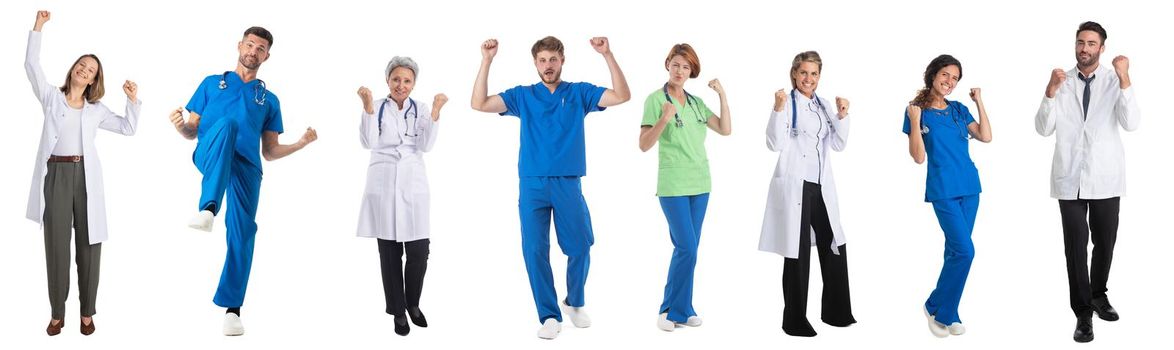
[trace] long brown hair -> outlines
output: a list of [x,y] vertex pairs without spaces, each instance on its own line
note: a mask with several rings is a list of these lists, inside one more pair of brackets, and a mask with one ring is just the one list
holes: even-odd
[[946,54],[941,54],[929,63],[923,76],[924,83],[924,87],[918,91],[916,95],[910,104],[922,108],[926,108],[930,103],[932,92],[932,85],[934,77],[944,68],[951,65],[957,66],[959,70],[959,82],[962,77],[962,65],[957,59],[950,55]]
[[87,102],[92,103],[97,103],[104,95],[104,76],[101,62],[95,54],[86,54],[81,56],[71,65],[69,70],[66,75],[64,84],[59,89],[67,96],[70,92],[71,78],[72,72],[77,66],[81,60],[88,57],[93,59],[97,63],[97,67],[93,82],[85,87],[83,95]]

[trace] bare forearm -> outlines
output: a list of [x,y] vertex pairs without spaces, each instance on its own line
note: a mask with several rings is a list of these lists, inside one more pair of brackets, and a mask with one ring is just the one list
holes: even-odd
[[992,138],[992,133],[991,128],[985,107],[983,103],[981,101],[977,102],[979,116],[978,129],[977,136],[978,140],[987,143],[991,142]]
[[266,147],[262,152],[264,157],[268,161],[272,161],[280,159],[290,155],[304,148],[307,145],[301,141],[299,141],[292,144],[286,144],[286,145],[275,143]]
[[642,127],[640,136],[639,145],[642,152],[645,152],[651,149],[653,145],[655,145],[668,123],[668,118],[662,117],[657,122],[657,123],[650,127]]
[[919,164],[925,163],[925,156],[924,141],[921,132],[920,121],[911,121],[909,137],[909,152],[914,161]]
[[488,99],[487,88],[487,83],[490,66],[492,62],[492,58],[483,58],[474,86],[471,99],[471,107],[476,110],[481,111],[485,111],[484,105]]
[[609,52],[603,55],[608,66],[614,91],[615,91],[617,96],[623,101],[628,101],[631,96],[629,88],[626,79],[613,54]]
[[730,113],[726,95],[723,93],[719,95],[720,107],[720,111],[719,128],[718,133],[724,136],[730,135],[732,131],[732,122],[730,118]]

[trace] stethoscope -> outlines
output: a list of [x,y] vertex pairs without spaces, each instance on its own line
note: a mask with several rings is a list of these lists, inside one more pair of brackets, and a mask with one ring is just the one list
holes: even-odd
[[[826,111],[818,96],[812,93],[812,100],[814,104],[809,108],[825,121],[829,128],[829,132],[834,133],[834,127],[831,122],[830,117],[827,116]],[[790,133],[792,137],[798,136],[800,132],[797,125],[797,95],[796,93],[797,89],[793,89],[791,92],[792,108],[792,115],[790,127]]]
[[[696,98],[683,89],[682,90],[686,96],[685,104],[694,110],[697,122],[703,124],[707,121],[700,119],[700,113],[696,105],[692,101]],[[675,126],[679,128],[684,127],[684,123],[679,116],[679,112],[674,115],[675,122]],[[672,99],[667,90],[668,83],[664,83],[663,90],[665,97],[668,102],[673,103]]]
[[[408,98],[409,106],[405,111],[403,118],[404,118],[405,128],[409,127],[408,126],[407,118],[409,113],[412,114],[413,122],[410,129],[414,132],[410,135],[407,130],[404,131],[404,136],[414,137],[418,136],[418,132],[415,130],[418,125],[418,109],[416,104],[412,98]],[[382,135],[382,122],[384,110],[391,100],[386,98],[380,107],[378,116],[379,130],[379,134]]]
[[[960,115],[961,111],[955,106],[951,104],[948,104],[947,110],[955,110],[955,113],[951,113],[951,119],[955,125],[959,130],[960,137],[964,140],[968,140],[971,136],[966,128],[962,126],[959,120]],[[921,133],[925,135],[929,134],[930,128],[923,121],[921,129]],[[941,112],[933,112],[937,114]]]
[[[261,79],[257,79],[258,83],[254,87],[254,102],[260,105],[265,105],[267,91],[265,82]],[[226,80],[228,75],[230,72],[226,71],[222,76],[222,78],[220,79],[218,88],[221,90],[225,90],[227,86]]]

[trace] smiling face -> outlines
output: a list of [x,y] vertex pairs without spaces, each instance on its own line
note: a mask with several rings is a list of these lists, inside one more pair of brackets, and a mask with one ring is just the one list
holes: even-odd
[[401,66],[393,69],[388,77],[387,82],[390,93],[390,97],[394,100],[400,103],[406,100],[414,88],[415,80],[415,73],[409,68]]
[[676,87],[682,87],[686,80],[690,78],[693,74],[694,67],[681,55],[674,55],[666,65],[669,77],[669,84]]
[[1078,62],[1078,67],[1082,70],[1098,65],[1100,55],[1104,50],[1103,40],[1098,32],[1090,30],[1085,30],[1078,33],[1075,45],[1075,55]]
[[70,71],[69,77],[70,85],[83,88],[94,83],[101,73],[101,68],[99,62],[92,56],[87,55],[79,58]]
[[820,77],[820,67],[818,63],[807,61],[803,61],[792,71],[791,76],[794,88],[798,89],[800,93],[810,98],[814,95],[815,90],[817,89]]
[[930,87],[934,94],[943,98],[951,93],[956,86],[960,79],[960,68],[956,65],[948,65],[938,70],[933,79]]
[[257,70],[263,62],[269,58],[269,41],[254,34],[247,34],[238,45],[239,56],[238,61],[240,65],[250,70]]
[[536,70],[544,84],[557,84],[561,79],[561,71],[564,60],[563,56],[557,52],[548,50],[544,50],[536,53],[534,62]]

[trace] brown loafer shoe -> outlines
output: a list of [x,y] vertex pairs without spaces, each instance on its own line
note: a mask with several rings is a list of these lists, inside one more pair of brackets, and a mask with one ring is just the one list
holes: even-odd
[[52,319],[46,329],[47,335],[51,336],[59,335],[64,325],[64,321],[60,320],[55,326],[52,321]]
[[82,323],[80,329],[81,334],[85,335],[86,336],[93,334],[96,329],[92,317],[89,325]]

